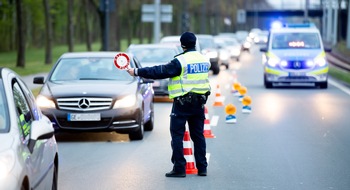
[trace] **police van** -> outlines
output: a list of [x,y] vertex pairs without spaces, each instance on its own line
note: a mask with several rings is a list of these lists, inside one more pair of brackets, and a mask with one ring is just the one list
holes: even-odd
[[327,88],[328,84],[327,82],[328,74],[328,65],[325,52],[330,52],[332,49],[324,48],[319,30],[316,27],[313,23],[304,23],[302,24],[286,24],[281,27],[273,28],[270,31],[267,46],[260,49],[263,54],[262,60],[264,69],[264,84],[266,88],[271,88],[276,85],[298,85],[313,84],[321,88]]

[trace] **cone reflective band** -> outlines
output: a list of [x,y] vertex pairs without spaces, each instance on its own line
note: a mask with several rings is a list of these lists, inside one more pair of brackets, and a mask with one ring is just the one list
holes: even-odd
[[123,53],[119,53],[115,56],[114,61],[114,65],[119,69],[125,69],[129,66],[130,60],[129,56],[127,54]]

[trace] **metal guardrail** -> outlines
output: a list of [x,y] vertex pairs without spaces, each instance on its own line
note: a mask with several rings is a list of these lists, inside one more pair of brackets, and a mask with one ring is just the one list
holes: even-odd
[[331,64],[339,68],[347,71],[350,72],[350,57],[347,57],[336,52],[329,52],[331,53],[327,53],[327,61]]

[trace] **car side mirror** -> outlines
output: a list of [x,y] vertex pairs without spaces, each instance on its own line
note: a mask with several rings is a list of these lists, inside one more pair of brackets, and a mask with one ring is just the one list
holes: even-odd
[[28,146],[28,149],[30,150],[31,154],[34,150],[35,145],[37,140],[49,139],[49,138],[53,137],[54,133],[54,129],[52,124],[50,120],[45,116],[41,116],[44,117],[46,117],[41,120],[36,120],[31,123],[31,131],[30,138]]
[[44,84],[44,77],[34,77],[33,79],[33,83],[36,84]]
[[[31,129],[31,134],[30,139],[35,141],[36,140],[40,140],[47,139],[51,138],[54,134],[54,129],[52,124],[50,120],[46,118],[47,119],[40,120],[36,120],[32,122]],[[47,116],[42,116],[45,117]]]

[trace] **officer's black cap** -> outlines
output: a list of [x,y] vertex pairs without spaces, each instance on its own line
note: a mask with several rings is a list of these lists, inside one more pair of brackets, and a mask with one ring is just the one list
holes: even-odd
[[180,38],[181,46],[186,49],[195,47],[196,43],[196,37],[193,33],[189,32],[184,32],[181,36]]

